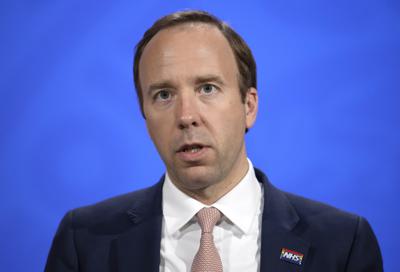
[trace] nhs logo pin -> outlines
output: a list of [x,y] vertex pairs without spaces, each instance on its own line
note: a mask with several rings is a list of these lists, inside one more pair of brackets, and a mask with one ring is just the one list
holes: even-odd
[[284,248],[282,248],[281,251],[280,259],[294,264],[301,265],[303,260],[304,254],[291,250]]

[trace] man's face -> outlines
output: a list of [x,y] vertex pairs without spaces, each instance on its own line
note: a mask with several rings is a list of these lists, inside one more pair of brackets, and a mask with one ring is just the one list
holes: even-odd
[[139,64],[139,76],[143,99],[143,108],[149,133],[166,166],[171,179],[177,187],[186,192],[193,192],[215,186],[228,187],[230,183],[239,181],[247,170],[246,152],[244,142],[245,129],[251,127],[255,120],[257,109],[257,93],[254,88],[250,88],[244,104],[240,96],[238,80],[239,74],[233,53],[227,41],[216,27],[204,24],[188,24],[163,30],[156,34],[145,48]]

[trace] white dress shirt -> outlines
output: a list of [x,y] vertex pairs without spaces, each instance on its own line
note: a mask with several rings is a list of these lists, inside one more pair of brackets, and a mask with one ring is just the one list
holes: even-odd
[[[235,272],[254,272],[259,271],[260,261],[260,253],[261,219],[263,203],[262,185],[257,181],[252,164],[248,159],[249,170],[241,181],[229,192],[211,206],[220,210],[223,215],[222,219],[214,228],[213,232],[215,244],[221,258],[224,271]],[[163,217],[160,259],[160,272],[190,272],[192,262],[199,246],[201,230],[195,216],[198,211],[204,207],[209,207],[183,193],[171,181],[167,172],[163,187]]]

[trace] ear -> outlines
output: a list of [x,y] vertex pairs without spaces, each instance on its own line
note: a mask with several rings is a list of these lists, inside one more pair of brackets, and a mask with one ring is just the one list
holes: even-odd
[[255,122],[258,110],[258,93],[256,89],[252,87],[250,88],[249,88],[246,94],[245,104],[246,118],[246,128],[248,129],[252,127]]

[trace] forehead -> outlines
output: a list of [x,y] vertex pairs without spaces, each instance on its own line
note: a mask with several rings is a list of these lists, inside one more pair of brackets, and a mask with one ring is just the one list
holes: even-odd
[[200,73],[221,73],[221,76],[230,77],[233,73],[236,78],[237,72],[237,66],[233,52],[227,40],[217,27],[209,24],[201,23],[191,23],[172,27],[163,30],[156,34],[150,41],[145,48],[139,63],[139,77],[141,82],[154,78],[156,76],[167,77],[178,71],[180,76],[187,74]]

